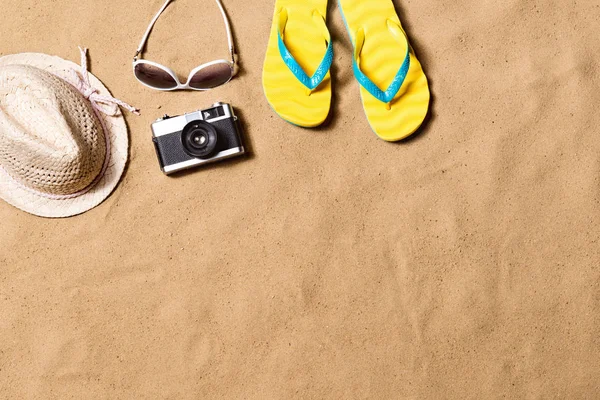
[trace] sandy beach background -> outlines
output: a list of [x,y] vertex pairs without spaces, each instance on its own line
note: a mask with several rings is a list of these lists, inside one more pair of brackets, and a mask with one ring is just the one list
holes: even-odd
[[[159,93],[143,87],[132,77],[131,61],[140,37],[163,0],[2,0],[0,18],[0,53],[43,52],[79,62],[78,45],[89,46],[91,69],[117,97],[142,108],[142,116],[125,115],[130,129],[130,163],[120,186],[104,204],[81,216],[63,220],[38,219],[0,201],[0,398],[113,399],[285,399],[296,398],[361,399],[600,399],[600,163],[599,159],[600,7],[596,1],[393,0],[429,79],[434,99],[429,120],[416,137],[399,144],[384,143],[371,132],[363,112],[351,67],[351,46],[338,9],[331,3],[328,21],[335,41],[335,101],[331,123],[315,131],[292,127],[273,114],[262,93],[261,71],[274,5],[272,0],[223,0],[234,28],[242,72],[228,85],[207,93]],[[164,113],[175,115],[206,107],[218,100],[233,103],[243,123],[251,156],[170,179],[160,173],[151,141],[150,123]],[[225,29],[214,1],[176,0],[159,21],[149,43],[147,58],[166,64],[185,77],[198,64],[227,56]]]

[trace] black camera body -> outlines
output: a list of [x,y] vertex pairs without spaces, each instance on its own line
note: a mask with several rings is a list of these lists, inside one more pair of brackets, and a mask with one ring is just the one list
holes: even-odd
[[218,161],[242,155],[245,151],[238,126],[238,120],[229,104],[217,103],[210,108],[174,117],[165,116],[152,124],[153,140],[161,169],[165,174],[169,175],[184,170],[197,167]]

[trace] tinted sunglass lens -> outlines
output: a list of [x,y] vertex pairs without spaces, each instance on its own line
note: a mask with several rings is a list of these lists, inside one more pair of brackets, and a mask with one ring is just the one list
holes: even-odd
[[203,68],[194,74],[189,83],[190,87],[197,89],[211,89],[227,83],[232,77],[232,69],[230,65],[225,63],[217,63]]
[[134,70],[136,78],[147,85],[157,89],[172,89],[178,86],[178,84],[174,78],[166,71],[159,67],[144,63],[140,63],[135,66]]

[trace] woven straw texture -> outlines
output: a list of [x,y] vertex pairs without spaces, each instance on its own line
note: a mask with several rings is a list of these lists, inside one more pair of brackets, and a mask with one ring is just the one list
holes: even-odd
[[[100,204],[112,191],[118,183],[126,164],[128,147],[127,129],[122,115],[112,117],[101,113],[95,114],[90,102],[76,89],[78,65],[60,58],[41,54],[28,53],[1,57],[0,63],[0,164],[6,173],[0,173],[0,197],[16,207],[33,214],[46,217],[65,217],[80,214]],[[107,128],[110,153],[107,167],[101,178],[97,179],[102,170],[106,154],[106,146],[103,125]],[[83,190],[91,184],[95,184],[90,190],[78,197],[66,199],[53,199],[46,196],[69,195]],[[99,80],[90,74],[91,85],[103,95],[111,95]]]

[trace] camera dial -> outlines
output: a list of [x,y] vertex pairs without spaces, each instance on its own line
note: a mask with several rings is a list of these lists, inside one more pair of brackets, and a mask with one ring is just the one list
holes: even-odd
[[182,131],[181,138],[184,151],[189,155],[193,157],[202,159],[209,158],[217,147],[218,140],[218,136],[217,132],[213,126],[203,121],[197,120],[187,124]]

